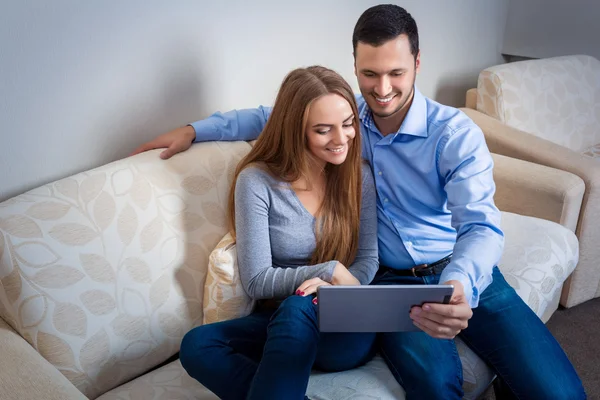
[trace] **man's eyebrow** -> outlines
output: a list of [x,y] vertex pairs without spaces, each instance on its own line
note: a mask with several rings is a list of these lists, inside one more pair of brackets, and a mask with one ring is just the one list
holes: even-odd
[[[405,72],[408,70],[405,68],[397,68],[385,73],[394,73],[401,72]],[[363,73],[368,73],[376,75],[381,75],[381,73],[376,72],[369,69],[364,69],[360,71]]]
[[364,73],[369,73],[377,75],[379,73],[376,73],[376,72],[369,69],[362,69],[361,72]]
[[[331,127],[334,125],[330,124],[326,124],[321,123],[313,125],[313,128],[322,127]],[[352,114],[346,118],[343,122],[345,123],[354,118],[354,114]]]

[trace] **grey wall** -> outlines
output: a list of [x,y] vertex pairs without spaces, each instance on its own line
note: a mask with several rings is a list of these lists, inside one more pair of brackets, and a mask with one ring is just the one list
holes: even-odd
[[[299,2],[227,0],[218,1],[180,0],[167,1],[153,0],[101,1],[55,0],[51,2],[22,0],[4,3],[0,16],[0,201],[43,184],[124,157],[138,145],[168,130],[209,115],[213,112],[272,103],[277,89],[285,74],[295,67],[319,63],[337,70],[357,89],[353,69],[351,34],[357,17],[375,1],[309,0]],[[482,68],[502,62],[500,52],[509,0],[407,0],[400,3],[415,16],[421,32],[422,70],[417,82],[423,93],[444,103],[462,106],[466,89],[476,85],[477,74]]]
[[510,0],[509,9],[504,39],[503,52],[507,54],[530,58],[544,58],[558,56],[578,54],[587,54],[600,59],[600,1],[596,0]]

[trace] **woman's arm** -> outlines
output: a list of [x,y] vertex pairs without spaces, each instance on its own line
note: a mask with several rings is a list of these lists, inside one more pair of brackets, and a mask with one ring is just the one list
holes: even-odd
[[[270,183],[262,171],[251,167],[243,170],[239,175],[236,183],[235,194],[236,246],[241,281],[245,291],[252,299],[282,298],[294,294],[296,289],[305,281],[311,278],[318,277],[327,282],[331,281],[334,269],[337,263],[335,260],[310,266],[277,267],[272,264],[272,258],[269,229],[269,210],[271,206],[270,193]],[[293,231],[294,227],[290,227],[290,238],[294,238]]]

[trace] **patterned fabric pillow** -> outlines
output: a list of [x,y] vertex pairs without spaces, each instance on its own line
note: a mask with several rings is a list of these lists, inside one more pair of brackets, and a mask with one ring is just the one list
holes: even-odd
[[204,324],[213,323],[237,318],[249,315],[251,313],[255,303],[246,293],[243,288],[240,280],[237,259],[237,255],[235,242],[230,233],[227,233],[212,252],[209,257],[209,261],[206,281],[204,291],[204,297],[203,304],[204,308],[203,319]]
[[596,158],[600,159],[600,143],[590,147],[583,152],[581,153],[585,156],[591,157],[592,158]]

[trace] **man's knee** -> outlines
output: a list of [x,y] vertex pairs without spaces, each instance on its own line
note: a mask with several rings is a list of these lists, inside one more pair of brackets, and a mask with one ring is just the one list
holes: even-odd
[[464,394],[462,387],[462,380],[458,371],[437,371],[434,369],[429,373],[417,379],[408,380],[404,379],[402,384],[406,393],[406,399],[409,400],[417,399],[421,400],[436,399],[461,399]]
[[347,333],[345,334],[335,334],[321,337],[319,349],[315,363],[315,367],[320,370],[326,372],[335,372],[353,369],[363,365],[372,359],[376,353],[375,338],[375,333]]
[[422,332],[406,332],[399,334],[381,334],[380,339],[380,351],[397,380],[406,391],[407,399],[459,399],[463,397],[462,382],[462,364],[453,342],[449,340],[434,339]]

